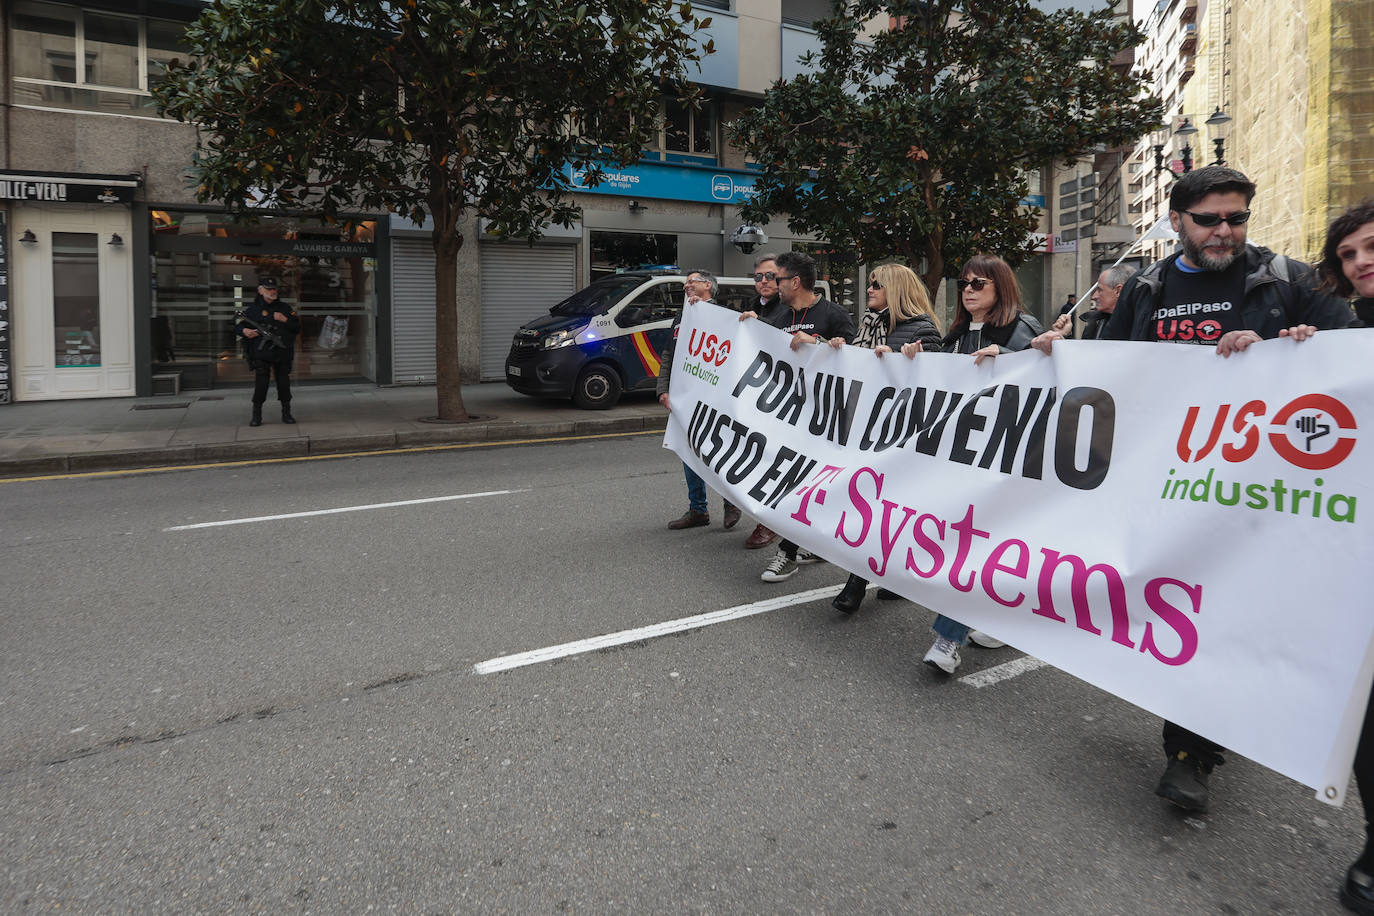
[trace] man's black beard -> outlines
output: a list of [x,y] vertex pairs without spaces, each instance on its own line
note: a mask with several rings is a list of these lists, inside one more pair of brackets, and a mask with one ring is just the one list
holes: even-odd
[[1232,242],[1233,251],[1221,261],[1205,254],[1203,247],[1195,244],[1181,230],[1179,236],[1183,249],[1184,256],[1194,265],[1205,270],[1214,271],[1220,271],[1229,268],[1244,250],[1245,241]]

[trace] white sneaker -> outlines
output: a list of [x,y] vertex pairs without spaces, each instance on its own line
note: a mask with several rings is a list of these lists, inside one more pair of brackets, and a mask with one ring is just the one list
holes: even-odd
[[935,642],[923,658],[923,662],[939,669],[947,674],[952,674],[959,666],[961,662],[958,644],[944,637],[937,637]]
[[783,551],[779,550],[769,562],[761,575],[762,582],[781,582],[794,575],[798,567],[797,561],[787,556]]
[[797,554],[796,561],[797,565],[806,565],[826,562],[823,558],[803,548],[799,548]]
[[970,631],[969,636],[969,641],[983,648],[994,649],[1003,647],[1007,644],[981,631],[975,629]]

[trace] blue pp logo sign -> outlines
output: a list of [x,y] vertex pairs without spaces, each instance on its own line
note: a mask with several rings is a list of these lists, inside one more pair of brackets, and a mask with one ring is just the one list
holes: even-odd
[[714,199],[725,201],[731,200],[734,196],[735,192],[734,182],[730,176],[722,175],[716,175],[712,177],[711,190],[711,194]]

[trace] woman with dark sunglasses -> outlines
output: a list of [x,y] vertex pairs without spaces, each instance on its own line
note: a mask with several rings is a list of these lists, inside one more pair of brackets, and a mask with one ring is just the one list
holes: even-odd
[[[1374,197],[1340,214],[1330,225],[1318,267],[1324,289],[1344,298],[1353,298],[1357,319],[1351,327],[1374,327]],[[1368,916],[1374,916],[1374,696],[1367,707],[1354,761],[1354,774],[1363,806],[1366,823],[1366,840],[1363,852],[1347,871],[1339,897],[1347,909]]]
[[[966,263],[958,280],[959,303],[952,329],[943,339],[940,349],[945,352],[971,355],[978,361],[1004,353],[1027,349],[1043,329],[1039,322],[1023,310],[1021,292],[1009,265],[999,257],[977,254]],[[971,638],[976,644],[990,648],[1000,647],[1003,643],[943,615],[938,615],[933,625],[937,638],[922,660],[946,674],[952,674],[961,663],[959,648]],[[918,341],[902,346],[902,353],[911,359],[925,348]]]
[[[855,346],[873,348],[879,357],[914,341],[938,349],[941,339],[939,325],[923,283],[913,271],[903,265],[885,264],[874,268],[870,273],[867,297],[867,309],[853,342]],[[844,588],[832,601],[832,606],[841,613],[850,614],[857,610],[862,602],[868,583],[864,578],[851,574]],[[846,343],[842,337],[832,337],[827,343],[838,349]],[[880,597],[900,597],[886,590],[880,590]]]

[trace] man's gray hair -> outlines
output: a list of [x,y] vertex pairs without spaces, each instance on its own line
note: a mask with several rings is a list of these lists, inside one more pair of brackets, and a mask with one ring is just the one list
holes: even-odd
[[755,257],[754,262],[754,270],[757,271],[759,266],[766,261],[776,261],[777,257],[777,253],[764,253]]
[[714,274],[706,270],[699,269],[695,269],[687,272],[686,276],[690,277],[694,275],[708,282],[710,286],[710,295],[713,300],[718,292],[718,280]]
[[1102,278],[1107,287],[1112,288],[1123,285],[1132,276],[1138,272],[1137,267],[1127,264],[1119,264],[1103,271]]

